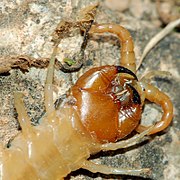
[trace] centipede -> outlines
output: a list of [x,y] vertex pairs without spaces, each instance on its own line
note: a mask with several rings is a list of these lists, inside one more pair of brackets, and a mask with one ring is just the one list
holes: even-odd
[[[138,143],[144,136],[154,134],[167,128],[171,123],[173,116],[173,105],[169,97],[157,88],[143,79],[139,80],[136,74],[136,66],[133,40],[128,30],[121,26],[116,24],[92,24],[87,34],[99,34],[108,32],[116,35],[120,42],[121,46],[120,52],[121,56],[120,65],[107,65],[93,68],[84,73],[70,89],[69,93],[63,100],[58,107],[54,107],[53,94],[53,87],[54,67],[56,56],[58,49],[58,42],[54,45],[53,50],[48,67],[44,90],[44,101],[46,113],[42,117],[38,126],[32,126],[23,101],[23,92],[14,92],[14,102],[22,132],[14,138],[9,148],[0,147],[0,180],[6,180],[12,179],[17,180],[25,179],[30,180],[48,180],[63,179],[71,172],[81,168],[91,171],[93,173],[99,172],[105,174],[128,175],[140,176],[143,173],[147,173],[151,170],[148,168],[133,169],[119,168],[98,164],[88,160],[90,156],[101,151],[115,150],[128,147]],[[163,113],[161,119],[151,126],[143,126],[140,121],[143,110],[145,99],[161,106]],[[138,132],[133,136],[125,140],[122,139],[134,131]]]

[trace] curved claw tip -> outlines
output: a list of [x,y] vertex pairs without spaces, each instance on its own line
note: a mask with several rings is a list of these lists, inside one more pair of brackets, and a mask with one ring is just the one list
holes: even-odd
[[139,94],[135,88],[129,84],[127,84],[131,89],[133,92],[133,102],[136,104],[141,104],[141,98]]
[[135,80],[139,81],[138,80],[138,79],[136,75],[130,70],[122,66],[116,66],[117,72],[120,73],[125,73],[129,74],[135,78]]

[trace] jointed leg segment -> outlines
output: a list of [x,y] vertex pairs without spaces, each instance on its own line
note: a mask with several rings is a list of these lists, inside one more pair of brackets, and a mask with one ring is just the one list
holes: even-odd
[[124,175],[130,175],[139,176],[143,173],[147,173],[151,171],[150,170],[149,168],[137,169],[130,169],[110,167],[105,165],[97,164],[94,163],[90,161],[85,161],[83,166],[81,167],[88,170],[94,173],[101,172],[99,173],[107,174]]
[[[19,92],[15,92],[14,97],[15,107],[17,111],[18,115],[18,119],[21,127],[22,129],[22,133],[25,135],[32,134],[30,133],[34,130],[32,128],[30,119],[27,114],[23,101],[23,93]],[[54,110],[53,95],[52,84],[53,80],[54,68],[55,57],[57,49],[57,46],[55,46],[48,68],[47,77],[45,85],[45,105],[47,113],[48,114]]]
[[52,87],[54,72],[55,56],[56,56],[58,45],[55,45],[51,58],[49,64],[48,68],[46,81],[45,84],[44,96],[45,100],[45,106],[47,114],[47,115],[51,113],[54,109],[55,111],[53,100],[53,85]]
[[106,151],[111,150],[115,150],[123,148],[126,148],[132,146],[136,144],[146,135],[154,129],[154,126],[150,126],[150,127],[141,133],[136,135],[129,139],[121,141],[115,143],[111,143],[103,144],[101,146],[101,150]]
[[[170,99],[167,95],[163,93],[155,87],[151,85],[144,82],[143,81],[143,85],[145,89],[145,98],[152,102],[153,102],[161,106],[163,110],[163,114],[161,120],[155,124],[154,128],[147,134],[154,134],[163,130],[168,127],[172,120],[173,116],[173,105]],[[139,125],[136,130],[138,132],[142,132],[147,129],[149,128],[142,125]]]
[[16,92],[14,95],[14,101],[16,110],[18,114],[18,120],[22,129],[22,131],[23,135],[28,136],[33,130],[32,128],[30,119],[27,114],[23,101],[23,93],[19,92]]
[[89,32],[90,34],[93,33],[103,33],[107,32],[112,33],[118,36],[119,39],[121,44],[121,58],[120,65],[127,68],[133,72],[135,73],[136,71],[135,57],[134,50],[134,44],[131,36],[128,30],[127,30],[121,26],[116,24],[99,24],[95,25],[92,25],[92,26]]
[[[135,169],[129,169],[110,167],[105,165],[97,164],[94,163],[90,161],[86,161],[85,159],[83,167],[82,168],[86,169],[94,173],[99,172],[104,174],[108,174],[125,175],[131,175],[138,176],[142,174],[142,173],[146,173],[150,172],[150,170],[149,168]],[[151,126],[151,127],[139,134],[127,140],[121,141],[114,143],[109,143],[100,145],[100,149],[104,151],[112,150],[116,150],[122,148],[126,148],[136,144],[155,127],[153,126]]]

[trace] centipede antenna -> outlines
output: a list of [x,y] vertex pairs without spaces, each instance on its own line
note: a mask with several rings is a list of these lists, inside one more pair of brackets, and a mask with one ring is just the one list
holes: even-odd
[[53,81],[54,71],[55,57],[57,52],[58,44],[60,43],[56,43],[56,44],[53,50],[49,64],[47,72],[47,75],[45,85],[44,95],[45,99],[45,106],[47,114],[51,114],[49,113],[52,112],[55,108],[54,109],[53,96],[53,89],[52,85]]
[[107,174],[124,175],[129,175],[140,176],[142,174],[146,174],[150,172],[150,169],[149,168],[137,169],[127,169],[111,167],[105,165],[97,164],[94,163],[90,161],[85,161],[83,166],[81,167],[88,170],[94,173],[101,172],[99,173]]
[[136,135],[129,139],[123,141],[115,142],[117,143],[112,143],[102,144],[101,146],[101,150],[105,151],[112,150],[116,150],[122,148],[126,148],[132,146],[136,144],[146,135],[155,127],[153,126],[151,126],[151,127],[141,133]]
[[23,101],[23,95],[24,97],[23,93],[19,92],[15,92],[14,95],[14,99],[15,107],[17,111],[18,115],[18,120],[22,129],[22,133],[25,135],[31,134],[33,130],[29,116],[27,114]]

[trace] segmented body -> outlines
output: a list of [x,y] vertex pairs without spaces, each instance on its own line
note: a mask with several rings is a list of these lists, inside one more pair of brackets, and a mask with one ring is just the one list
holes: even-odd
[[[46,115],[42,118],[39,126],[32,127],[24,106],[21,93],[15,93],[15,106],[18,113],[18,118],[23,132],[12,141],[11,147],[7,149],[1,148],[0,153],[0,179],[4,180],[11,179],[40,179],[44,180],[57,179],[62,179],[72,171],[80,168],[84,168],[94,172],[99,172],[107,174],[127,174],[138,175],[150,169],[121,169],[95,164],[87,160],[91,155],[102,150],[113,150],[129,146],[138,142],[144,135],[154,133],[162,130],[168,126],[171,122],[173,113],[171,100],[166,95],[147,83],[143,82],[138,82],[137,78],[134,74],[136,70],[132,39],[128,31],[119,25],[106,24],[92,26],[89,33],[98,33],[109,32],[118,35],[121,42],[121,57],[120,66],[105,66],[91,69],[82,76],[72,88],[70,94],[72,101],[65,100],[62,105],[58,109],[54,109],[52,84],[53,78],[55,56],[58,46],[55,47],[48,69],[47,78],[45,88],[45,99]],[[162,119],[154,127],[146,128],[139,124],[141,116],[143,103],[145,98],[162,106],[164,113]],[[144,132],[125,141],[115,142],[130,133],[136,129]]]

